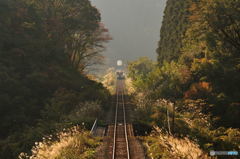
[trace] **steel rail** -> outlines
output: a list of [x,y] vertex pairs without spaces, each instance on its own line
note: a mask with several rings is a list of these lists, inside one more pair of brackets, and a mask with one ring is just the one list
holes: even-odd
[[112,155],[112,159],[115,159],[115,155],[116,143],[116,136],[117,122],[118,107],[118,94],[119,90],[117,89],[119,89],[117,85],[116,88],[116,105],[115,114],[114,129],[114,133],[113,146]]
[[124,126],[125,138],[126,142],[127,154],[127,159],[130,159],[130,157],[129,145],[128,138],[127,130],[126,115],[125,107],[124,96],[124,87],[123,85],[122,92],[122,101],[123,107],[124,121]]

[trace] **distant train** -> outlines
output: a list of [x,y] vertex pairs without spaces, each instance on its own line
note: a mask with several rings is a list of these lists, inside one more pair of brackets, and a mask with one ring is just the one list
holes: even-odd
[[123,71],[122,70],[118,70],[116,71],[117,79],[120,80],[126,79],[125,78],[125,76]]

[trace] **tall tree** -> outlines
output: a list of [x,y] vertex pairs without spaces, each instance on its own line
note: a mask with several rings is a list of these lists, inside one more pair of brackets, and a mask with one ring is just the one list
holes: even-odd
[[[104,42],[107,42],[109,38],[107,30],[100,22],[101,21],[100,14],[96,8],[92,6],[88,0],[43,0],[39,1],[31,0],[2,0],[0,3],[0,92],[0,128],[0,158],[8,159],[16,157],[20,151],[25,151],[37,140],[47,132],[54,131],[57,127],[38,128],[43,117],[45,122],[54,125],[62,120],[64,115],[74,109],[77,104],[73,104],[66,108],[67,102],[72,100],[70,96],[75,97],[75,103],[86,100],[102,100],[106,92],[102,85],[88,79],[82,73],[88,64],[94,64],[101,56],[101,52],[104,47]],[[53,97],[60,92],[59,98],[63,99],[60,104],[53,103],[49,104]],[[78,57],[73,60],[72,58],[76,51]],[[62,109],[56,109],[58,105],[65,107]],[[47,112],[47,110],[55,110],[55,113]],[[52,114],[57,120],[50,119]],[[69,110],[60,112],[57,110]],[[89,94],[95,94],[90,96]]]
[[168,0],[166,6],[164,13],[164,16],[160,33],[160,41],[159,41],[157,50],[158,58],[159,65],[163,65],[163,61],[168,61],[174,60],[176,61],[179,57],[181,53],[182,43],[183,37],[189,22],[188,21],[188,16],[189,14],[188,9],[191,4],[193,0],[177,0],[179,1],[173,0]]

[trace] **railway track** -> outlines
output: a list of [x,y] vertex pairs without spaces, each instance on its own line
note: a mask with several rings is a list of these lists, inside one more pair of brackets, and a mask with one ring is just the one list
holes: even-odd
[[127,103],[127,96],[125,93],[124,88],[124,80],[117,80],[116,90],[116,94],[113,100],[112,105],[113,110],[111,112],[109,117],[106,136],[104,137],[103,144],[99,149],[97,154],[96,155],[96,159],[145,159],[144,155],[144,151],[141,145],[137,139],[135,137],[133,131],[133,127],[131,123],[129,121],[129,103]]
[[119,80],[117,85],[116,92],[116,99],[115,118],[114,123],[113,138],[112,155],[112,159],[122,159],[122,158],[126,159],[130,159],[130,154],[128,136],[128,130],[127,132],[128,126],[126,120],[126,112],[124,100],[124,89],[123,82],[120,80]]

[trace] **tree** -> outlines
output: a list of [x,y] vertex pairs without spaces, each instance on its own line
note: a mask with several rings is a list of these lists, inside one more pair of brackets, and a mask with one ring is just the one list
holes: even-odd
[[[0,126],[0,157],[5,159],[14,158],[22,151],[28,151],[33,143],[51,131],[55,131],[56,124],[61,123],[65,126],[67,126],[66,122],[71,123],[71,121],[63,120],[63,117],[68,115],[75,107],[75,103],[83,102],[86,100],[99,100],[102,105],[108,96],[107,90],[100,84],[90,80],[83,73],[87,65],[96,63],[96,60],[100,58],[104,42],[108,41],[108,33],[101,23],[100,12],[87,0],[43,0],[39,1],[27,0],[2,0],[0,3],[0,72],[0,118],[1,122]],[[49,123],[52,127],[43,127],[41,122]],[[72,54],[77,52],[79,58],[72,59]],[[56,93],[59,101],[53,100]],[[73,98],[75,101],[70,103]],[[54,113],[60,111],[62,113]],[[53,118],[50,119],[52,114]]]
[[130,62],[128,65],[128,75],[133,81],[133,86],[138,90],[146,90],[146,81],[148,77],[148,74],[153,71],[156,66],[154,62],[146,57],[142,57],[138,59],[138,60]]
[[239,103],[240,91],[240,86],[238,81],[240,80],[239,61],[239,29],[240,20],[238,15],[240,14],[239,8],[240,2],[233,0],[228,1],[226,0],[201,0],[199,1],[195,1],[190,4],[188,12],[188,24],[186,28],[186,31],[179,43],[182,44],[180,57],[179,55],[177,59],[179,64],[186,65],[191,72],[192,76],[192,83],[189,84],[189,88],[185,93],[185,97],[195,98],[193,99],[202,98],[207,100],[209,105],[213,105],[209,111],[212,115],[213,118],[218,118],[218,125],[222,125],[235,127],[239,124],[231,119],[226,117],[224,114],[229,111],[233,112],[232,108],[237,112],[239,112],[239,107],[235,106],[236,107],[231,106]]
[[167,63],[169,62],[165,62],[162,67],[159,67],[155,69],[148,75],[147,86],[148,89],[151,90],[151,98],[155,99],[164,98],[172,101],[180,98],[183,97],[183,93],[186,88],[187,88],[188,84],[191,79],[191,73],[186,66],[172,61],[173,62]]
[[72,40],[75,41],[71,44],[67,45],[67,49],[66,49],[69,55],[69,57],[74,68],[76,68],[81,72],[82,72],[86,69],[94,65],[99,64],[103,61],[103,57],[101,54],[102,50],[103,52],[105,48],[103,44],[107,42],[112,39],[111,38],[108,33],[108,31],[104,26],[104,25],[100,23],[98,28],[94,31],[83,32],[81,33],[77,33],[73,35]]
[[157,52],[158,56],[158,63],[160,66],[164,64],[162,63],[165,61],[169,62],[173,60],[177,61],[182,52],[181,51],[181,47],[182,49],[184,35],[189,24],[188,18],[189,14],[188,8],[190,7],[193,1],[194,0],[167,0],[167,4],[164,12],[164,16],[160,33],[160,40],[158,44]]

